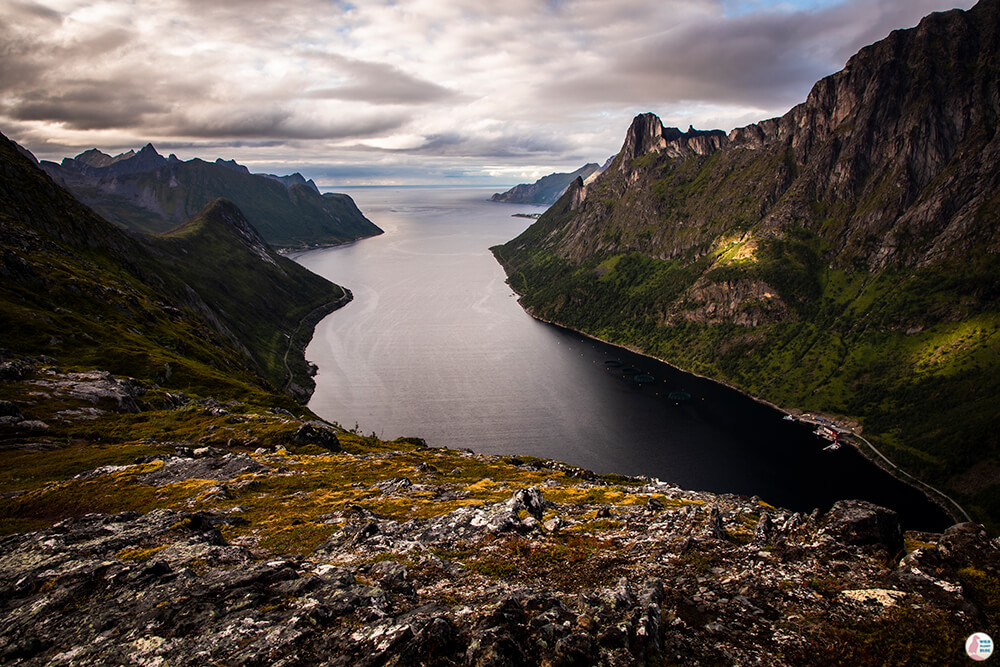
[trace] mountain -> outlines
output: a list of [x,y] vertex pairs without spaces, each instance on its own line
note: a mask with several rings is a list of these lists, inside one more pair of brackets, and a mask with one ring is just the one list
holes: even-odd
[[301,353],[311,338],[313,328],[326,314],[351,300],[349,292],[310,272],[297,263],[276,253],[233,203],[219,198],[208,205],[190,221],[166,234],[149,238],[147,244],[160,264],[168,271],[182,277],[186,285],[199,294],[210,296],[211,312],[204,313],[233,339],[250,351],[260,361],[264,376],[277,388],[291,390],[292,395],[303,399],[309,396],[314,385]]
[[196,158],[183,162],[173,155],[165,159],[150,143],[137,152],[130,151],[112,157],[94,148],[58,164],[46,161],[39,163],[46,172],[83,202],[107,219],[122,227],[148,233],[164,233],[188,220],[215,199],[222,198],[233,202],[248,216],[248,220],[272,246],[290,248],[343,243],[383,233],[365,217],[347,194],[320,193],[314,182],[308,181],[298,173],[287,176],[252,174],[245,166],[219,158],[213,164]]
[[1000,2],[984,0],[970,10],[931,14],[913,29],[897,31],[853,56],[843,70],[816,83],[805,101],[781,117],[726,132],[667,129],[654,114],[636,117],[612,166],[590,185],[578,180],[528,231],[494,251],[531,314],[646,352],[788,408],[821,411],[858,426],[894,462],[959,499],[976,516],[1000,528],[1000,422],[992,399],[1000,392],[1000,160]]
[[346,291],[274,252],[232,203],[216,201],[184,226],[161,238],[133,236],[106,222],[55,184],[5,138],[0,138],[3,180],[0,184],[0,233],[3,250],[0,320],[4,347],[19,354],[52,358],[64,367],[94,368],[153,381],[165,389],[229,397],[285,389],[300,398],[308,395],[312,381],[301,355],[317,317],[347,301]]
[[578,178],[586,181],[598,174],[605,168],[595,163],[589,163],[571,173],[554,173],[543,177],[532,184],[520,184],[503,193],[496,193],[491,197],[491,201],[513,203],[540,204],[552,204],[559,198],[570,184]]
[[384,441],[321,420],[288,397],[286,360],[300,356],[315,314],[343,303],[347,293],[277,255],[231,201],[212,201],[189,222],[158,238],[126,233],[81,204],[0,136],[0,587],[0,662],[21,665],[172,664],[394,665],[889,664],[900,660],[954,665],[966,659],[966,638],[1000,620],[1000,547],[980,525],[963,522],[940,534],[904,533],[894,512],[861,501],[840,501],[826,512],[794,513],[751,498],[685,491],[663,481],[588,471],[551,461],[428,447],[419,437]]

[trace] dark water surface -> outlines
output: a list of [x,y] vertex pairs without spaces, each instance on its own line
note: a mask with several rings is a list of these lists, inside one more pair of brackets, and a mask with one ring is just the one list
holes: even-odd
[[488,248],[513,238],[532,222],[511,214],[540,212],[542,208],[487,202],[491,191],[479,188],[346,188],[365,214],[387,233],[343,247],[305,252],[294,259],[354,292],[354,301],[321,321],[305,356],[319,366],[317,389],[309,405],[320,417],[382,437],[421,436],[434,445],[469,448],[484,453],[530,455],[555,459],[594,470],[657,477],[689,489],[759,496],[768,503],[800,511],[828,507],[838,499],[861,498],[898,510],[906,528],[939,530],[952,522],[918,491],[894,479],[848,446],[830,452],[808,426],[782,420],[782,414],[732,390],[641,356],[532,319],[522,311]]

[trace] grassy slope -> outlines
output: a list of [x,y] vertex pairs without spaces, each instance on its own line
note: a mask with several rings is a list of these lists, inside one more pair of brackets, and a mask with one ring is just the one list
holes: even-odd
[[[170,390],[221,398],[256,396],[287,405],[287,397],[273,396],[262,380],[279,389],[287,383],[284,361],[289,333],[310,331],[315,319],[307,316],[327,312],[345,296],[343,290],[288,260],[242,243],[232,228],[203,217],[171,238],[148,243],[123,233],[72,198],[4,141],[0,142],[0,215],[3,279],[0,283],[0,329],[5,350],[16,355],[47,355],[65,368],[106,370],[153,383]],[[304,360],[300,358],[304,342],[300,335],[288,357],[300,383],[308,383]]]
[[[350,299],[346,291],[264,246],[246,240],[235,225],[245,224],[240,209],[220,200],[209,205],[190,222],[167,235],[150,239],[147,243],[159,254],[158,260],[202,296],[225,326],[260,364],[264,375],[276,388],[283,388],[289,379],[285,364],[293,366],[298,384],[310,384],[301,355],[304,340],[289,341],[299,332],[308,333],[321,316]],[[292,353],[286,355],[291,343],[293,347]]]

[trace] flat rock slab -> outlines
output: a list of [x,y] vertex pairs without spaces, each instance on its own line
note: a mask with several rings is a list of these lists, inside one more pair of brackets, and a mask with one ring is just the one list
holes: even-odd
[[201,479],[217,481],[226,481],[242,475],[259,472],[271,469],[244,454],[228,454],[219,458],[170,458],[164,461],[163,467],[155,471],[138,477],[138,482],[155,486],[161,486],[190,479]]

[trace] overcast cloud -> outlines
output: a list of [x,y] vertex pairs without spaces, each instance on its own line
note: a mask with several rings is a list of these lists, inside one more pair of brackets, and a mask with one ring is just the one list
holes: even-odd
[[5,0],[0,6],[0,130],[44,159],[57,160],[95,146],[113,154],[152,141],[160,151],[182,157],[233,158],[257,171],[305,173],[326,184],[454,181],[512,183],[606,159],[618,149],[633,115],[652,110],[671,126],[728,129],[782,114],[805,97],[815,80],[841,69],[851,54],[895,29],[911,27],[929,12],[973,5],[972,0],[507,0],[500,4],[468,0],[302,1],[292,4],[258,0],[217,3],[192,0]]

